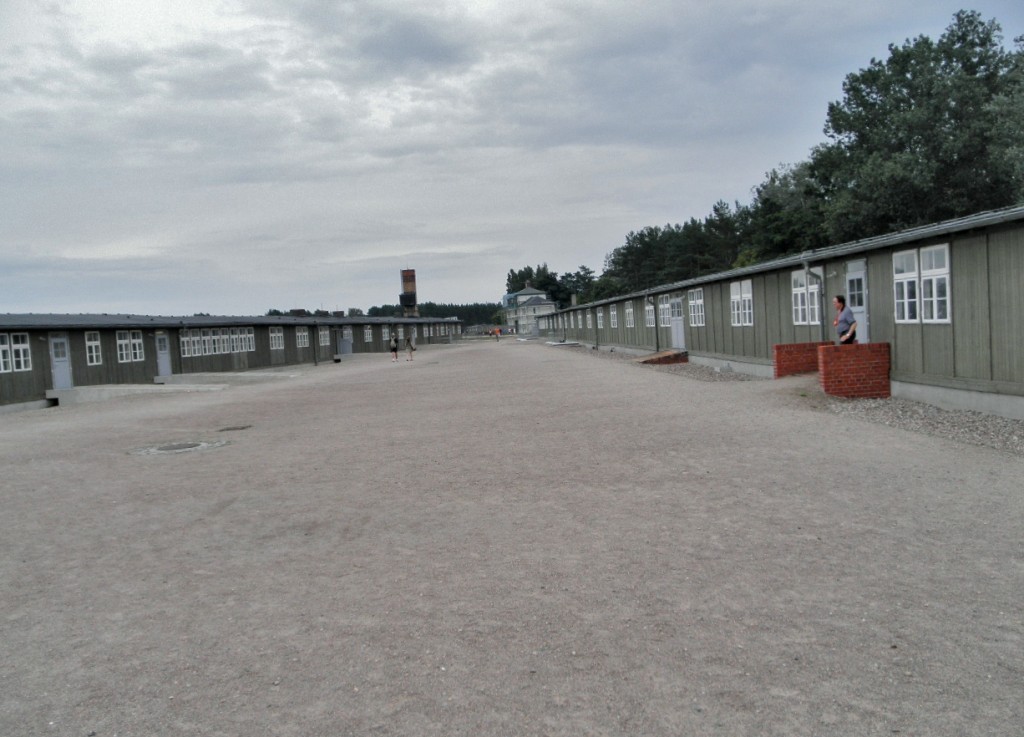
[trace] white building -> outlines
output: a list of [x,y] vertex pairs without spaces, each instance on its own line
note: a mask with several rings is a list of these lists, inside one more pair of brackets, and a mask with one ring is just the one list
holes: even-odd
[[502,301],[505,318],[505,324],[513,328],[516,334],[539,335],[538,318],[555,312],[557,308],[556,303],[549,299],[545,293],[532,287],[527,283],[526,288],[518,292],[505,295]]

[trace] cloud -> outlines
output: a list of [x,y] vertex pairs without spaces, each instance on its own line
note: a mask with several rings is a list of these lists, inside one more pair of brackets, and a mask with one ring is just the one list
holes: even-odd
[[[942,33],[957,7],[925,9],[910,0],[812,4],[787,0],[591,2],[231,0],[222,4],[178,0],[104,0],[70,5],[8,0],[0,6],[0,260],[17,276],[0,276],[0,310],[73,310],[109,299],[131,311],[240,312],[318,302],[364,307],[396,299],[400,268],[417,268],[422,293],[437,302],[497,300],[509,269],[546,262],[557,272],[600,266],[629,230],[706,215],[715,200],[746,199],[767,168],[804,158],[821,139],[826,104],[840,95],[842,78],[909,35]],[[1022,32],[1024,10],[1006,0],[998,0],[995,14],[1011,37]]]

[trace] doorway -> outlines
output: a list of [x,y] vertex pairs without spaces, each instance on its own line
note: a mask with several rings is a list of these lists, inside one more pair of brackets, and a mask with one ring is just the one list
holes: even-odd
[[53,385],[54,390],[72,389],[73,385],[68,335],[64,332],[49,333],[49,347]]
[[157,358],[157,375],[161,377],[170,376],[172,373],[168,334],[164,331],[157,331],[155,335]]
[[857,323],[856,331],[858,343],[866,343],[870,341],[869,318],[867,307],[868,287],[866,277],[866,263],[864,259],[847,262],[846,273],[846,292],[847,304],[850,308]]
[[670,314],[671,332],[672,350],[685,351],[685,330],[683,312],[683,301],[681,297],[670,299]]

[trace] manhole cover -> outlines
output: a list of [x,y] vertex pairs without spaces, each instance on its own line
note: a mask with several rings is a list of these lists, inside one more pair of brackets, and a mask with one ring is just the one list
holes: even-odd
[[176,444],[172,444],[161,446],[154,448],[158,452],[179,452],[201,448],[201,443],[178,443]]
[[165,444],[151,447],[136,449],[131,453],[142,455],[167,454],[177,454],[210,449],[225,446],[229,441],[204,442],[206,441],[190,441]]

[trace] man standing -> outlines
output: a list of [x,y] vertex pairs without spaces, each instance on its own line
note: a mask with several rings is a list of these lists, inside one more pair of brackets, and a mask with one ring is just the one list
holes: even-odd
[[834,324],[837,328],[840,345],[853,344],[856,340],[856,328],[857,324],[852,311],[847,305],[845,296],[841,295],[837,295],[833,300],[833,304],[837,312]]

